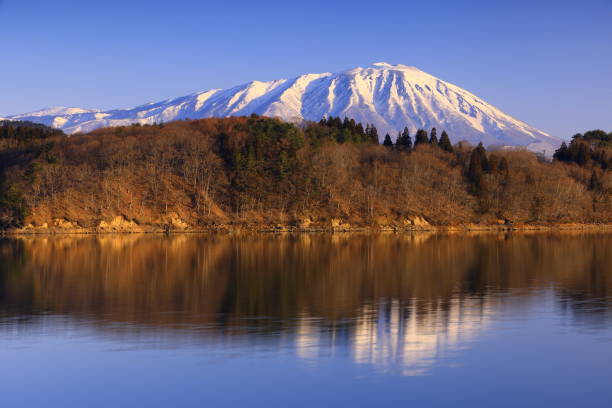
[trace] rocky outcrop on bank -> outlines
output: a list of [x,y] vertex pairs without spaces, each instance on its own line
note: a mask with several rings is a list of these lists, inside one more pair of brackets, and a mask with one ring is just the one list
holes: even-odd
[[30,223],[20,228],[0,232],[6,234],[75,234],[142,233],[183,233],[247,231],[268,232],[416,232],[453,232],[486,231],[519,231],[590,230],[612,230],[612,224],[594,224],[571,223],[547,224],[517,224],[500,219],[488,224],[467,223],[452,225],[434,225],[422,216],[413,216],[400,219],[391,219],[387,217],[377,217],[369,223],[350,223],[347,219],[335,218],[324,220],[311,217],[306,217],[285,223],[243,222],[212,223],[208,225],[191,225],[175,213],[170,213],[150,223],[142,224],[135,220],[119,215],[82,226],[78,221],[65,218],[53,218],[46,222]]

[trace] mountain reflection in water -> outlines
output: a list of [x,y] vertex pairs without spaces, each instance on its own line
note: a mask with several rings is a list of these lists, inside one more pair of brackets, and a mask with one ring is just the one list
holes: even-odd
[[612,234],[564,234],[406,235],[316,235],[180,235],[172,236],[132,235],[0,238],[0,336],[17,332],[83,326],[94,333],[145,346],[162,346],[184,344],[242,349],[289,350],[300,358],[315,361],[318,357],[345,353],[355,363],[372,365],[375,369],[405,375],[424,375],[443,356],[456,353],[478,339],[495,315],[507,310],[520,311],[544,296],[554,296],[556,315],[573,325],[590,330],[609,327],[611,320],[612,280]]

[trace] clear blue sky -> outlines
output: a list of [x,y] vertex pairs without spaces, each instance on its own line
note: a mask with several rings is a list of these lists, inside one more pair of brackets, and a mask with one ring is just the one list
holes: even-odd
[[466,89],[512,115],[561,138],[593,127],[612,131],[612,0],[414,1],[337,1],[331,0],[277,1],[113,0],[99,1],[55,0],[0,0],[0,115],[16,114],[56,105],[101,108],[127,107],[212,88],[227,87],[254,79],[265,80],[291,77],[308,72],[334,72],[379,61],[412,65]]

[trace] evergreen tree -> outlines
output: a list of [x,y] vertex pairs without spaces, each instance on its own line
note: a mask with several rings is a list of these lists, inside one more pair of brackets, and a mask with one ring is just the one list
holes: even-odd
[[578,133],[572,136],[572,142],[576,140],[581,140],[583,137],[584,136],[580,133]]
[[356,126],[355,130],[357,134],[364,138],[365,134],[365,132],[362,124],[360,123],[359,122]]
[[437,130],[435,127],[431,129],[429,143],[433,145],[438,145],[439,142],[437,136]]
[[583,166],[587,164],[590,158],[590,150],[588,146],[584,143],[578,143],[579,145],[577,155],[575,160],[578,165]]
[[483,163],[483,159],[486,160],[486,152],[481,142],[472,152],[470,157],[470,161],[468,169],[468,178],[472,185],[472,192],[477,198],[480,212],[484,213],[488,211],[489,207],[489,188],[484,174],[488,166],[488,161]]
[[342,129],[342,122],[340,118],[341,117],[334,117],[332,122],[334,127],[336,127],[338,129]]
[[384,146],[389,148],[393,147],[393,143],[389,134],[387,133],[385,136],[383,144]]
[[572,162],[576,162],[578,157],[579,151],[579,143],[574,140],[572,140],[572,141],[568,147],[567,154],[567,160],[565,161]]
[[7,121],[0,120],[0,139],[11,139],[20,143],[23,142],[46,138],[56,136],[64,136],[64,134],[61,130],[52,128],[47,126],[26,121]]
[[477,185],[483,177],[483,168],[481,160],[481,156],[477,150],[478,149],[473,149],[470,156],[470,160],[468,169],[468,173],[467,173],[469,181],[475,185]]
[[479,162],[481,166],[481,170],[484,172],[490,172],[490,167],[488,159],[487,160],[486,150],[483,145],[481,141],[473,151],[473,154],[477,154],[479,157],[478,162]]
[[429,143],[428,136],[426,131],[422,129],[419,129],[416,134],[415,137],[415,144],[414,142],[415,147],[420,144],[425,144]]
[[603,190],[603,184],[596,170],[594,169],[593,169],[589,183],[589,189],[595,191],[599,191]]
[[350,123],[349,119],[345,116],[342,124],[342,128],[345,129],[349,129],[350,131]]
[[394,146],[397,150],[401,150],[402,137],[402,133],[398,131],[398,133],[395,142]]
[[453,152],[453,147],[451,142],[446,131],[442,131],[441,137],[438,144],[441,149],[448,152]]
[[602,130],[592,130],[585,132],[582,138],[585,141],[591,142],[596,145],[603,146],[603,145],[612,146],[612,134],[607,134]]
[[357,125],[355,120],[351,118],[349,121],[348,126],[349,129],[351,133],[356,134],[358,134],[357,129]]
[[582,134],[578,133],[573,136],[569,146],[564,142],[561,145],[555,152],[553,156],[555,160],[566,162],[574,162],[581,166],[586,166],[593,162],[599,165],[604,169],[609,168],[610,163],[606,153],[607,147],[611,145],[611,140],[610,135],[600,130],[591,130]]
[[373,143],[378,144],[379,144],[378,133],[377,128],[373,125],[371,125],[370,128],[369,134],[365,135],[367,136],[367,140]]
[[407,127],[405,127],[402,133],[398,133],[398,137],[396,140],[396,145],[395,145],[397,150],[407,151],[411,150],[412,146],[412,140],[410,136],[409,131]]
[[553,155],[553,158],[556,160],[565,162],[569,161],[570,157],[569,150],[565,141],[563,141],[560,147],[557,149]]

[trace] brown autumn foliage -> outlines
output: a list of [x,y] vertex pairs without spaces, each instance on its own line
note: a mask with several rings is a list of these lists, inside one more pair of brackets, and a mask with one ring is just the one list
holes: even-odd
[[[508,168],[500,168],[495,164],[478,176],[478,187],[468,174],[472,150],[470,146],[455,146],[454,152],[443,151],[437,145],[421,144],[410,151],[399,151],[346,132],[340,134],[323,124],[309,124],[301,128],[277,120],[259,116],[175,122],[163,125],[105,128],[83,135],[55,136],[14,146],[5,146],[2,151],[2,198],[0,202],[0,227],[7,228],[28,224],[40,225],[56,218],[70,220],[82,227],[92,227],[117,215],[141,225],[161,225],[170,213],[195,228],[225,224],[295,224],[308,217],[318,223],[338,217],[354,225],[401,222],[405,217],[420,215],[433,224],[492,223],[498,220],[517,223],[608,223],[612,221],[612,177],[609,170],[541,160],[527,150],[511,150],[486,153],[491,163],[505,162]],[[592,185],[593,173],[597,175],[596,189]]]

